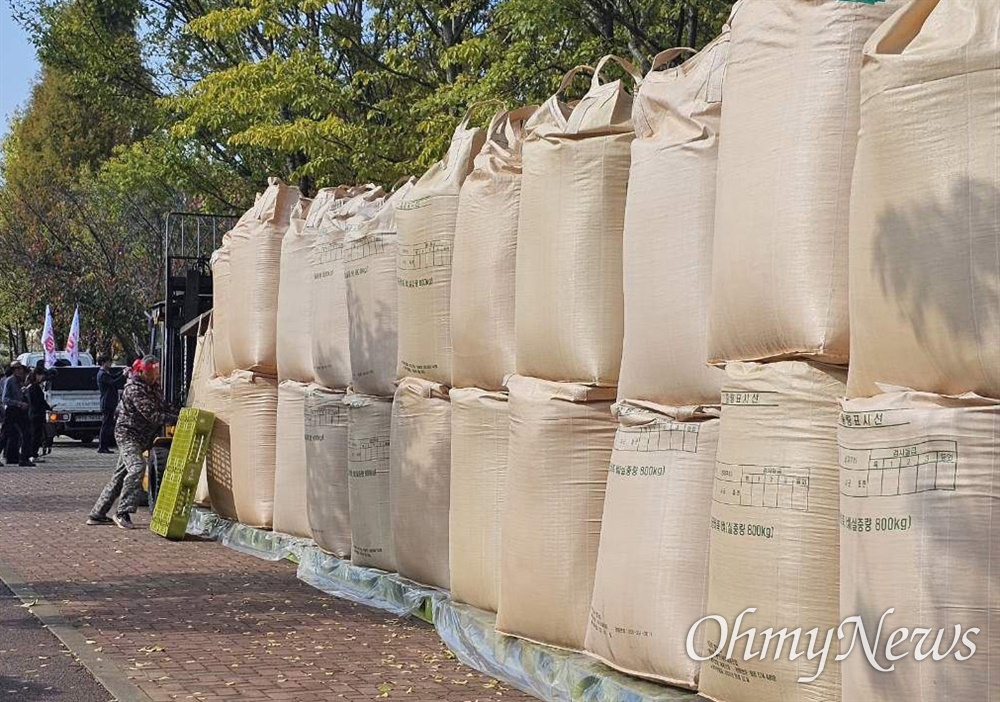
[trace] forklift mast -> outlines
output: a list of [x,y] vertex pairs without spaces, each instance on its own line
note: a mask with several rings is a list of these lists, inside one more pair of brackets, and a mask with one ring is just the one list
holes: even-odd
[[149,349],[161,358],[161,383],[165,401],[177,406],[184,404],[192,370],[197,335],[183,336],[180,330],[213,308],[212,279],[210,265],[211,253],[221,244],[222,236],[235,225],[238,217],[231,215],[218,215],[183,212],[171,212],[166,216],[163,243],[163,299],[154,305],[150,314],[150,334]]

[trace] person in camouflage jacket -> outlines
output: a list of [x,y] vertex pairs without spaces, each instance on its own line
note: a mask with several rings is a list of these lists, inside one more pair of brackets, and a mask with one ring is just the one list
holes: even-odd
[[[87,520],[87,525],[114,523],[124,529],[134,528],[129,515],[136,511],[145,465],[143,453],[150,448],[161,427],[176,420],[176,414],[164,403],[159,390],[160,369],[158,360],[152,356],[148,356],[134,366],[133,373],[125,385],[118,408],[114,434],[119,450],[119,458],[112,477],[102,491]],[[111,519],[106,516],[117,498],[119,503],[115,514]]]

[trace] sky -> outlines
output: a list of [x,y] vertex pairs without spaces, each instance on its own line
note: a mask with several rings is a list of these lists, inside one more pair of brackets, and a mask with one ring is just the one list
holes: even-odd
[[9,120],[17,108],[25,104],[38,70],[38,64],[34,48],[29,42],[26,34],[16,23],[11,15],[11,10],[8,0],[0,0],[0,136],[7,134]]

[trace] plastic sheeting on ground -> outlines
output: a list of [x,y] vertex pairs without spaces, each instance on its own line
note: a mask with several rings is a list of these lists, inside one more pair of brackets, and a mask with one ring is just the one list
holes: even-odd
[[193,508],[186,532],[191,535],[218,541],[228,548],[265,560],[276,561],[287,559],[299,562],[305,549],[311,548],[313,541],[275,532],[260,529],[224,519],[212,512],[199,508]]
[[436,603],[448,599],[448,594],[441,590],[420,585],[398,575],[372,568],[355,566],[348,560],[343,560],[314,548],[305,549],[296,576],[304,582],[327,594],[388,611],[400,616],[415,616],[431,622]]
[[500,634],[495,631],[495,615],[467,605],[453,603],[448,592],[423,586],[394,574],[371,568],[360,567],[322,552],[312,542],[231,522],[207,510],[195,507],[192,511],[188,527],[188,534],[218,541],[229,548],[263,559],[273,561],[288,559],[298,563],[297,578],[330,595],[378,608],[400,616],[415,616],[431,622],[442,640],[461,662],[527,693],[552,702],[688,702],[696,699],[695,692],[658,685],[621,674],[584,655],[559,650]]
[[440,637],[461,662],[541,699],[553,702],[685,702],[697,699],[695,692],[659,685],[623,675],[584,655],[544,646],[495,632],[495,615],[469,606],[452,602],[447,598],[436,605],[434,612],[434,625]]

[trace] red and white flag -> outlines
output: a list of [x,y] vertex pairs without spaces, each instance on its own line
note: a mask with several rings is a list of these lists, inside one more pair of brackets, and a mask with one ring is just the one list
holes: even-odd
[[48,305],[46,306],[44,326],[42,334],[42,344],[45,356],[44,361],[46,367],[51,367],[55,364],[56,358],[55,354],[56,350],[51,311]]
[[75,310],[67,342],[66,350],[70,363],[74,366],[78,365],[79,359],[79,345],[80,327],[79,310],[77,306]]

